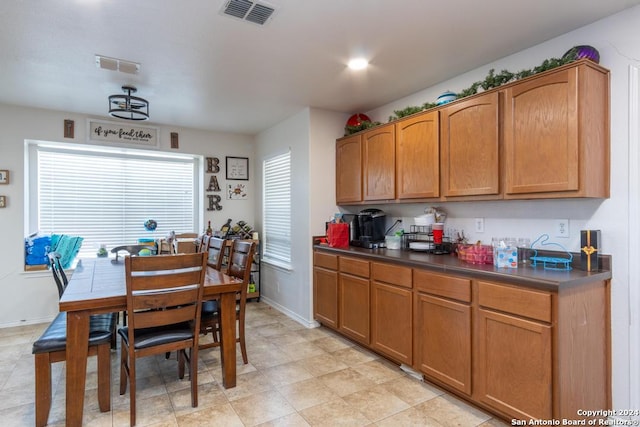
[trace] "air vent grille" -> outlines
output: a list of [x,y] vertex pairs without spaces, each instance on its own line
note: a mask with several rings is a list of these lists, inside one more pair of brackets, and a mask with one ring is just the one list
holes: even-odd
[[274,7],[263,2],[252,1],[248,0],[231,0],[224,4],[221,13],[225,15],[256,24],[263,25],[272,17],[275,11]]

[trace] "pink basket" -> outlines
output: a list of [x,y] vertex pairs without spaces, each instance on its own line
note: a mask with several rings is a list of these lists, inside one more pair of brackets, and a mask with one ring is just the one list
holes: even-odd
[[493,264],[493,250],[492,246],[488,245],[474,244],[476,245],[458,245],[457,250],[458,254],[458,258],[468,263],[477,264]]

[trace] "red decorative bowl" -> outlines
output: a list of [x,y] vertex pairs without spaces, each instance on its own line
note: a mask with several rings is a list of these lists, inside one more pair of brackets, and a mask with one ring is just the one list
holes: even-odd
[[371,121],[371,120],[367,115],[360,113],[358,113],[353,115],[347,120],[346,125],[347,126],[354,127],[359,126],[365,121]]

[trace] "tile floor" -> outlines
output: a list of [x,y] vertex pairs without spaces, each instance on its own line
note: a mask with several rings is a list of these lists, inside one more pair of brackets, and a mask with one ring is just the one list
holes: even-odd
[[[137,426],[464,426],[503,426],[508,425],[436,388],[415,379],[384,359],[356,345],[325,328],[308,329],[264,303],[248,303],[247,332],[249,364],[243,366],[239,350],[237,387],[225,390],[222,386],[218,348],[201,351],[199,366],[199,407],[191,408],[188,374],[183,381],[178,379],[175,357],[167,361],[163,356],[140,359],[138,363]],[[34,426],[34,368],[31,344],[47,326],[43,324],[0,329],[0,419],[3,426]],[[112,352],[112,411],[99,413],[97,401],[95,356],[89,359],[83,424],[89,426],[126,426],[129,422],[129,395],[119,396],[119,352]],[[49,418],[49,426],[63,426],[65,419],[65,397],[64,362],[53,366],[53,403]]]

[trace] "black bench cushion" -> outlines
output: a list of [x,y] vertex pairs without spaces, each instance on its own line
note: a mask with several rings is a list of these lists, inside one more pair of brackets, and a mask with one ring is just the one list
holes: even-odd
[[[33,354],[64,350],[66,349],[66,325],[66,312],[60,312],[40,337],[33,343],[32,352]],[[107,313],[103,314],[90,315],[89,346],[111,342],[111,337],[117,321],[117,313]]]

